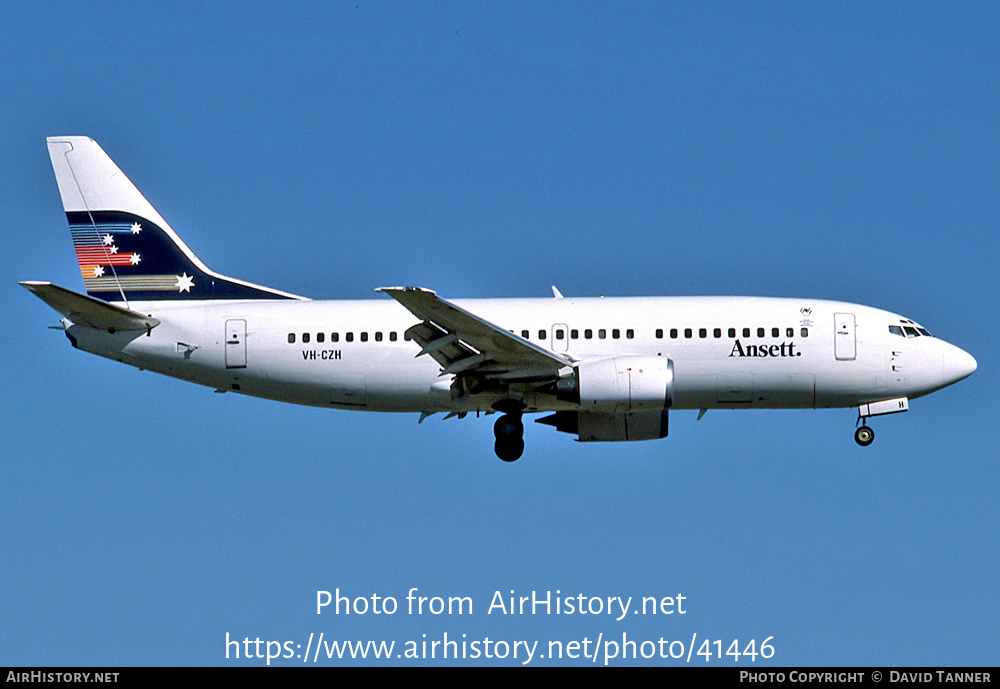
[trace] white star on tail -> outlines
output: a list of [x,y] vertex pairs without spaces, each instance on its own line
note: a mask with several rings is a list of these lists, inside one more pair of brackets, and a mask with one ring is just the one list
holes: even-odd
[[94,276],[96,277],[100,277],[104,275],[104,268],[101,266],[96,266],[94,269]]
[[103,238],[103,244],[107,246],[107,245],[111,245],[113,241],[113,237],[109,234],[106,234]]
[[141,225],[137,222],[131,226],[131,230],[132,234],[139,234],[141,231]]
[[178,288],[178,292],[190,292],[194,284],[193,276],[187,276],[186,272],[181,276],[176,276],[176,282],[174,287]]
[[140,261],[140,257],[138,253],[133,253],[131,257],[130,261],[132,265],[137,265]]

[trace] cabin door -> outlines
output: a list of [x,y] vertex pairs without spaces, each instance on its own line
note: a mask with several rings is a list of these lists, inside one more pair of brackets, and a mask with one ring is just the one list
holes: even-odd
[[835,316],[835,358],[838,360],[854,360],[856,357],[856,323],[854,314],[844,313],[837,313]]

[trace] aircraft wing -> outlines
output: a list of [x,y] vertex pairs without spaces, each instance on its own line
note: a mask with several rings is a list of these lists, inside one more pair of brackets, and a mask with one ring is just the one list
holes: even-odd
[[383,287],[375,290],[390,295],[422,321],[407,330],[406,334],[423,347],[417,356],[429,355],[442,366],[442,374],[469,373],[508,380],[544,380],[556,377],[561,368],[574,365],[568,357],[544,349],[461,308],[439,297],[431,290],[415,287]]

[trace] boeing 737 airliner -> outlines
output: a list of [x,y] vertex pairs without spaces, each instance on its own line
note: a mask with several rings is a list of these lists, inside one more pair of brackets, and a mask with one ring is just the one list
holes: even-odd
[[935,337],[909,318],[866,306],[813,299],[730,297],[565,298],[553,287],[553,298],[446,300],[421,287],[383,287],[376,290],[392,299],[316,301],[220,275],[205,267],[93,139],[73,136],[48,138],[48,148],[86,289],[86,296],[44,281],[20,283],[61,314],[64,331],[74,348],[212,388],[293,403],[356,410],[454,415],[501,412],[494,426],[496,455],[509,462],[523,455],[523,413],[549,412],[538,421],[587,441],[647,440],[667,437],[669,410],[858,407],[855,441],[865,447],[875,439],[868,417],[906,411],[910,401],[959,381],[975,371],[977,362],[966,352]]

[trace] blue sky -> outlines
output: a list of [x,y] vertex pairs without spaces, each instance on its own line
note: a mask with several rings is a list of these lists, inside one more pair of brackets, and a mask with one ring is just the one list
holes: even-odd
[[[460,2],[376,3],[355,0],[347,4],[202,3],[11,6],[0,28],[3,241],[1,251],[4,342],[3,480],[0,484],[0,663],[16,665],[242,665],[226,657],[225,636],[306,644],[310,633],[345,639],[557,640],[632,639],[772,641],[778,665],[983,665],[1000,658],[996,621],[1000,608],[996,338],[1000,208],[1000,14],[993,4],[527,3],[480,7]],[[421,284],[446,297],[548,296],[553,283],[566,295],[771,295],[839,299],[902,312],[977,357],[974,377],[912,404],[908,414],[875,420],[877,440],[867,450],[855,446],[853,411],[674,413],[665,441],[582,445],[548,427],[527,423],[525,457],[507,466],[493,456],[491,419],[369,415],[288,406],[204,389],[79,353],[55,330],[56,315],[15,282],[35,278],[83,289],[43,139],[67,133],[96,139],[206,264],[225,274],[316,298],[381,298],[370,290],[384,284]],[[685,616],[488,616],[495,593],[686,598]],[[404,599],[413,586],[423,595],[472,597],[473,615],[315,615],[316,590]],[[510,658],[467,662],[518,665]]]

